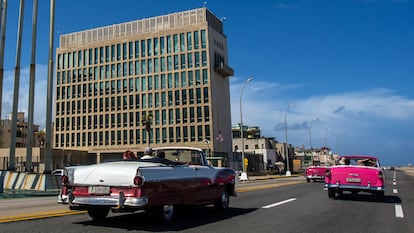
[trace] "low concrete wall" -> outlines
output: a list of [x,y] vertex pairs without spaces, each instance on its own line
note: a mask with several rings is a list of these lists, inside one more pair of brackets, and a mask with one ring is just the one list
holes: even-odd
[[18,190],[44,191],[49,190],[54,190],[59,189],[60,177],[57,177],[51,174],[35,174],[18,172],[6,171],[0,171],[0,176],[3,177],[3,182],[2,187],[3,189]]

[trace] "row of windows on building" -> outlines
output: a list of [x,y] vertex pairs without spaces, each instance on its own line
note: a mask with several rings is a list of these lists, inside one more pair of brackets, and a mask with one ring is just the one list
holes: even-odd
[[137,127],[141,126],[141,122],[145,118],[147,114],[151,114],[154,118],[152,124],[156,126],[165,125],[172,125],[202,123],[210,122],[210,110],[208,106],[200,106],[196,107],[167,109],[156,110],[148,112],[144,111],[117,112],[101,114],[99,112],[81,116],[66,116],[56,117],[55,122],[55,131],[90,130],[128,127]]
[[[55,133],[55,147],[74,147],[105,146],[134,145],[147,144],[148,138],[148,132],[141,129],[120,129],[118,130],[96,131],[64,133]],[[210,138],[210,125],[199,125],[195,126],[166,127],[158,128],[152,128],[150,131],[150,143],[170,143],[193,142],[200,142]]]
[[174,88],[185,88],[208,84],[208,73],[207,69],[203,69],[204,70],[187,71],[164,74],[160,75],[136,77],[125,78],[114,80],[92,82],[74,85],[62,85],[57,87],[56,100],[92,96],[126,93],[137,92],[142,92],[156,90],[162,90]]
[[206,34],[205,30],[196,31],[151,38],[121,43],[76,51],[59,54],[57,56],[57,70],[71,68],[86,66],[96,64],[100,64],[125,60],[141,58],[188,51],[200,49],[200,46],[203,50],[207,47]]
[[196,104],[209,104],[209,91],[208,86],[204,88],[186,89],[171,91],[165,91],[143,94],[135,94],[112,96],[97,98],[81,99],[69,101],[56,101],[56,115],[83,114],[96,112],[100,113],[104,111],[107,112],[112,111],[141,109],[152,108],[158,108],[176,106],[182,106],[180,107],[190,106]]
[[206,51],[198,52],[157,58],[131,61],[128,62],[118,63],[74,69],[66,70],[58,70],[57,75],[57,84],[68,84],[72,82],[77,82],[97,80],[102,80],[112,78],[116,78],[137,75],[155,74],[165,72],[203,67],[207,66],[208,59]]

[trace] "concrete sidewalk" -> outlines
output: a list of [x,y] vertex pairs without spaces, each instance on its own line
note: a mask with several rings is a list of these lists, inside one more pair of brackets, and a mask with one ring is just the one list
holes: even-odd
[[[281,175],[270,175],[254,176],[248,176],[248,181],[261,180],[275,179],[279,179],[295,177],[304,177],[304,174],[292,174],[291,176]],[[240,180],[239,180],[239,182],[244,182]]]

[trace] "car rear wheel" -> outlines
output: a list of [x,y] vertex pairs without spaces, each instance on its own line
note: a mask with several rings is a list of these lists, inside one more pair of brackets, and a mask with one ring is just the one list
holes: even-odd
[[101,221],[105,219],[109,212],[109,207],[88,207],[87,210],[88,213],[91,218],[95,221]]
[[337,191],[331,188],[329,188],[328,191],[328,197],[331,198],[335,198],[336,192]]
[[227,189],[223,189],[221,193],[220,198],[217,199],[214,203],[214,205],[215,209],[221,211],[228,208],[229,206],[229,196],[226,190]]
[[162,221],[162,222],[167,223],[171,222],[174,218],[176,214],[176,209],[174,205],[172,204],[165,204],[165,205],[154,207],[148,210],[151,215],[156,217]]
[[377,191],[375,194],[376,198],[379,200],[383,200],[384,198],[384,191]]

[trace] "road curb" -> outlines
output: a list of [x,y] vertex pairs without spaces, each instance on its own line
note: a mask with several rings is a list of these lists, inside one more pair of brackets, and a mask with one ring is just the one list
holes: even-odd
[[0,193],[0,200],[3,199],[12,198],[16,198],[35,197],[41,197],[52,196],[56,196],[58,195],[60,190],[55,190],[57,189],[45,191],[40,191],[20,190],[15,190],[5,189],[3,193]]

